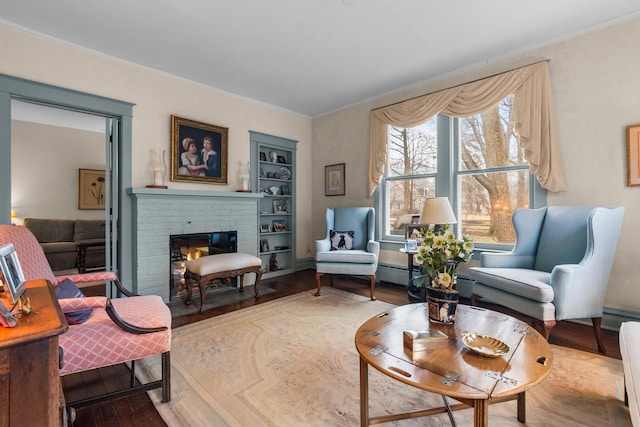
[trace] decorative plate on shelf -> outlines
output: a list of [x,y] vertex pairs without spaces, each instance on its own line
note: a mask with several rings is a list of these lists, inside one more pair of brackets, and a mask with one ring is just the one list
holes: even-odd
[[470,332],[463,332],[462,337],[462,341],[469,349],[476,353],[486,357],[494,357],[503,356],[509,353],[510,349],[508,345],[501,341],[495,338]]
[[259,171],[260,171],[259,174],[260,172],[260,177],[263,178],[266,176],[265,170],[264,170],[263,166],[260,166]]
[[291,173],[289,169],[285,167],[281,167],[278,172],[279,174],[280,179],[287,180],[289,180],[291,176]]

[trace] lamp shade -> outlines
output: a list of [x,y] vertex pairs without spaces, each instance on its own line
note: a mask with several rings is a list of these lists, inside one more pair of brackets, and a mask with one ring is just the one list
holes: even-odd
[[420,218],[420,223],[425,224],[455,224],[457,221],[447,197],[436,197],[434,198],[427,198],[425,200]]

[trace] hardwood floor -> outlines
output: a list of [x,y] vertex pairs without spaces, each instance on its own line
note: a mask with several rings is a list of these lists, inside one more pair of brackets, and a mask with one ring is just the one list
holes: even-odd
[[[157,427],[166,425],[145,393],[130,397],[78,409],[74,426],[78,427],[93,426],[134,426]],[[265,280],[261,284],[268,286],[277,292],[261,296],[257,301],[252,298],[221,307],[209,309],[201,316],[194,307],[194,314],[183,316],[172,321],[175,328],[194,322],[276,299],[316,287],[314,270],[305,270],[294,274]],[[129,372],[125,364],[112,367],[63,377],[63,385],[67,400],[96,393],[122,388],[128,383]],[[551,332],[550,343],[597,353],[597,348],[592,327],[569,322],[560,322]],[[376,286],[376,298],[395,305],[409,304],[405,287],[382,282]],[[334,287],[368,297],[369,289],[367,280],[347,277],[334,277]],[[608,356],[620,359],[618,333],[614,331],[603,331],[603,337]],[[530,321],[526,317],[502,307],[485,304],[479,304],[485,307],[511,315],[524,321]],[[329,279],[324,277],[322,282],[324,286],[329,286]]]

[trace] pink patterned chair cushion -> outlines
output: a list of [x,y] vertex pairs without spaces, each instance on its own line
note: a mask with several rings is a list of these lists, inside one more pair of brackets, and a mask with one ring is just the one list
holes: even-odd
[[[147,327],[169,326],[165,331],[139,335],[125,332],[112,322],[105,310],[96,310],[87,321],[80,325],[70,325],[68,331],[59,336],[59,343],[64,351],[64,363],[60,373],[62,376],[91,369],[108,366],[170,351],[171,335],[171,314],[169,309],[159,296],[150,295],[116,299],[112,300],[112,304],[119,315],[126,321],[136,326]],[[99,297],[60,300],[64,311],[71,311],[89,307],[103,306],[107,298]]]

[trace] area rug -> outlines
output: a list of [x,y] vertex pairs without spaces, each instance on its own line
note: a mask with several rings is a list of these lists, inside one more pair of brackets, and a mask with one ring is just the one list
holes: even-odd
[[[172,376],[172,402],[159,403],[159,390],[149,392],[159,413],[169,426],[359,426],[359,360],[354,343],[354,335],[359,326],[371,317],[394,307],[389,304],[326,287],[321,297],[314,297],[312,290],[174,329],[171,354]],[[540,384],[527,392],[527,426],[630,426],[628,411],[622,401],[622,366],[619,360],[553,345],[555,360],[551,374]],[[370,416],[375,416],[443,405],[441,397],[403,384],[369,369]],[[489,426],[523,426],[516,420],[516,402],[512,401],[489,406]],[[451,426],[447,415],[441,415],[384,424],[398,426]],[[140,364],[145,378],[159,378],[159,360],[149,359]],[[473,410],[467,409],[453,413],[459,426],[473,426]]]

